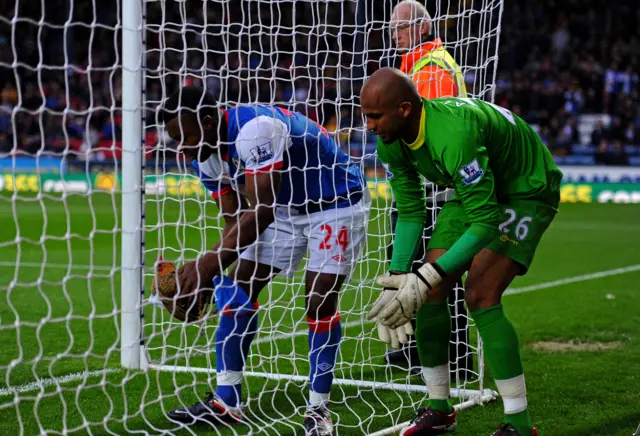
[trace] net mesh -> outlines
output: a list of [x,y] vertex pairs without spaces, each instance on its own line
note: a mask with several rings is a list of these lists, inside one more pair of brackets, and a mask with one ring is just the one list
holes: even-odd
[[[3,352],[0,358],[0,373],[7,387],[0,389],[0,414],[6,413],[22,435],[94,428],[113,435],[136,430],[173,433],[188,432],[164,418],[167,410],[191,403],[215,386],[215,318],[185,327],[146,299],[144,305],[144,353],[157,372],[124,371],[119,367],[120,323],[121,127],[122,111],[121,48],[121,2],[50,0],[35,3],[19,0],[1,10],[0,66],[6,91],[2,92],[0,151],[4,166],[0,183],[3,225],[0,234],[0,309]],[[385,272],[393,206],[385,174],[375,156],[375,139],[366,131],[357,96],[364,77],[395,58],[389,24],[393,1],[140,1],[144,14],[143,96],[145,172],[143,279],[146,297],[158,257],[180,263],[192,260],[215,243],[223,224],[213,199],[198,182],[157,119],[156,109],[180,84],[202,85],[227,108],[246,103],[269,103],[301,112],[326,127],[365,174],[373,199],[366,244],[353,275],[341,291],[340,310],[344,329],[331,399],[337,434],[371,433],[407,419],[426,396],[422,380],[402,368],[385,363],[385,348],[364,316],[378,294],[373,279]],[[304,260],[299,272],[289,277],[278,276],[261,294],[260,326],[247,363],[244,402],[247,406],[248,428],[217,426],[217,434],[241,434],[267,427],[277,434],[299,434],[307,397],[309,366],[304,291]],[[434,31],[462,68],[470,95],[492,100],[496,65],[501,1],[429,1]],[[452,301],[452,313],[459,323],[453,341],[462,351],[453,367],[472,356],[472,367],[452,373],[461,402],[482,388],[482,351],[474,334],[468,335],[459,304]]]
[[[149,106],[153,109],[180,84],[194,84],[206,88],[227,108],[249,103],[269,103],[300,112],[328,127],[344,150],[360,164],[367,177],[374,198],[366,247],[350,282],[342,288],[340,309],[345,330],[335,373],[338,381],[331,403],[348,408],[349,397],[360,397],[375,410],[372,418],[359,413],[351,428],[367,427],[374,418],[397,416],[399,411],[412,410],[419,405],[423,395],[403,396],[387,391],[391,382],[420,392],[422,381],[402,369],[385,364],[385,347],[376,339],[373,325],[362,320],[377,294],[372,280],[386,271],[392,204],[385,175],[375,157],[375,139],[367,133],[357,99],[362,79],[394,54],[389,51],[392,29],[389,25],[393,2],[252,2],[232,11],[230,5],[211,2],[191,8],[179,3],[172,9],[161,3],[155,13],[147,10],[148,67],[146,84],[158,94],[150,96]],[[260,327],[247,364],[247,372],[256,376],[247,379],[247,404],[258,403],[266,391],[275,393],[289,382],[305,393],[308,389],[307,376],[309,368],[303,268],[293,277],[278,277],[261,295]],[[474,8],[470,2],[439,4],[432,12],[434,28],[448,50],[462,66],[470,96],[492,98],[500,3],[496,1]],[[201,190],[199,199],[162,192],[147,196],[147,202],[158,214],[157,224],[147,226],[146,243],[152,258],[191,260],[214,241],[222,227],[214,202]],[[151,361],[170,371],[192,366],[213,372],[216,320],[185,328],[159,308],[146,317],[147,348]],[[482,389],[482,370],[477,339],[468,337],[466,313],[461,312],[460,301],[450,301],[456,327],[452,340],[461,352],[452,366],[466,368],[452,373],[463,402],[465,391]],[[167,144],[161,142],[152,151],[161,157],[155,161],[156,173],[171,175],[184,182],[186,175],[179,167],[169,172],[163,167]],[[282,414],[279,420],[294,421],[304,404],[304,400]],[[379,403],[381,397],[395,398],[385,406]],[[168,25],[168,16],[177,18]],[[430,210],[435,219],[436,205]]]

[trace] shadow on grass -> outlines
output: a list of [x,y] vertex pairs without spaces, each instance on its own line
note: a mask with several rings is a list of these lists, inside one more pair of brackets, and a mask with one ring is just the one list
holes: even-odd
[[[640,422],[640,412],[637,412],[628,414],[604,421],[596,425],[577,427],[574,434],[587,435],[604,435],[609,436],[613,434],[627,434],[631,436]],[[632,429],[627,433],[621,433],[621,429],[626,428]]]

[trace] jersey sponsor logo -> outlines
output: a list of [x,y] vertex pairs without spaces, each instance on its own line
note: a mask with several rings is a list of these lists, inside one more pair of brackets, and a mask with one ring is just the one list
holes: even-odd
[[480,166],[477,159],[475,159],[467,164],[463,166],[459,173],[462,177],[463,184],[474,184],[480,181],[481,178],[484,173],[484,171]]
[[500,240],[503,242],[508,242],[512,244],[517,246],[519,245],[519,241],[514,240],[510,238],[506,235],[504,234],[500,236]]
[[263,163],[273,158],[274,154],[272,149],[271,142],[269,141],[254,148],[249,150],[252,156],[256,164]]

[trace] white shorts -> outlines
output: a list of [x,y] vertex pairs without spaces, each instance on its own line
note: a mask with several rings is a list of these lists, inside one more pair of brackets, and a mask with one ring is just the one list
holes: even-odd
[[310,254],[307,265],[307,270],[317,272],[348,276],[361,254],[367,232],[367,225],[371,203],[369,192],[365,189],[362,199],[356,204],[349,207],[339,208],[308,214],[286,207],[277,207],[275,220],[260,236],[257,242],[242,253],[240,258],[272,266],[281,270],[281,274],[290,275],[295,273],[308,250]]

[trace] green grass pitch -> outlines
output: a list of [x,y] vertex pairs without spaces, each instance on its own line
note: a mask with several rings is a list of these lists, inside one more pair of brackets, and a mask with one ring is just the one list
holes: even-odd
[[[0,435],[71,434],[248,434],[300,435],[306,394],[306,328],[300,279],[282,279],[262,294],[259,335],[248,364],[251,371],[300,376],[304,379],[267,380],[260,377],[247,377],[244,387],[253,426],[183,428],[165,420],[164,411],[192,401],[216,386],[214,374],[203,372],[124,371],[120,369],[119,336],[120,275],[119,271],[120,243],[119,225],[120,197],[98,192],[89,197],[73,195],[66,198],[0,197]],[[505,309],[519,332],[528,386],[530,410],[542,435],[631,435],[640,421],[640,318],[639,269],[588,279],[585,274],[639,265],[640,205],[592,204],[563,204],[559,215],[543,239],[530,272],[513,284],[513,288],[531,291],[504,297]],[[364,322],[362,316],[375,294],[370,281],[383,270],[384,248],[379,235],[387,233],[387,214],[380,212],[384,204],[374,203],[366,249],[368,254],[354,274],[353,285],[345,289],[340,302],[345,336],[336,378],[421,384],[398,368],[387,368],[382,361],[384,347],[374,339],[373,324]],[[157,202],[149,201],[146,213],[147,265],[152,265],[162,246],[165,259],[177,259],[181,251],[190,257],[217,239],[216,209],[209,200],[203,207],[194,199],[185,200],[183,208],[175,198]],[[373,432],[409,419],[423,396],[370,387],[336,386],[332,394],[334,418],[339,435],[358,435]],[[210,352],[215,323],[185,329],[169,320],[161,310],[148,306],[145,310],[145,333],[152,358],[167,364],[211,368],[216,357]],[[501,420],[502,407],[499,401],[459,413],[458,435],[488,435]],[[106,369],[110,371],[79,380],[76,374]],[[53,377],[64,382],[37,386],[35,379],[49,380]],[[484,386],[496,389],[488,372]],[[477,381],[466,386],[477,390]],[[567,283],[548,283],[568,278]]]

